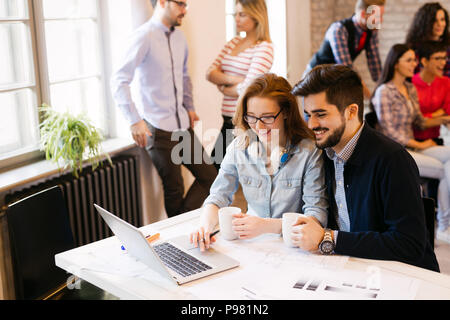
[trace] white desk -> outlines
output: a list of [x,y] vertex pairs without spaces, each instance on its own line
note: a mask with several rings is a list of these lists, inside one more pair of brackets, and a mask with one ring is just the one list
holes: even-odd
[[[214,247],[240,261],[240,267],[180,286],[161,279],[148,268],[125,253],[121,253],[119,241],[116,236],[55,255],[55,261],[57,266],[109,292],[122,299],[248,299],[440,299],[450,299],[450,276],[445,275],[397,262],[372,260],[305,253],[296,248],[286,248],[279,235],[266,235],[250,240],[237,240],[229,242],[219,238]],[[146,226],[141,229],[146,234],[160,233],[162,239],[188,233],[197,225],[199,209],[191,212]],[[309,280],[302,289],[292,287],[301,280]],[[308,290],[309,285],[315,282],[320,285],[316,291]]]

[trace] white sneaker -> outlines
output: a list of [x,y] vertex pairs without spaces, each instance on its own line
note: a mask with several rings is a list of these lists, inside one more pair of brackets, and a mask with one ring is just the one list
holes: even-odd
[[436,239],[449,243],[450,243],[450,228],[449,226],[446,230],[442,231],[437,230],[436,235]]

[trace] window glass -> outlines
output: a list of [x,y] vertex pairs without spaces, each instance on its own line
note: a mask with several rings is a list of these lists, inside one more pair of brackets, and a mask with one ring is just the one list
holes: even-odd
[[28,26],[23,23],[0,23],[0,30],[0,87],[10,87],[18,84],[27,82],[28,83],[33,82],[32,60],[30,46],[30,39]]
[[0,125],[0,158],[5,157],[4,153],[12,152],[19,153],[23,150],[33,147],[37,148],[38,144],[38,128],[35,93],[32,89],[23,89],[4,93],[0,93],[0,106],[1,110]]
[[97,6],[96,1],[92,0],[44,0],[43,3],[44,19],[67,18],[92,17],[97,17]]
[[77,81],[72,81],[51,85],[50,87],[52,106],[57,110],[63,112],[67,111],[74,115],[85,112],[97,127],[104,129],[105,125],[104,121],[105,117],[104,109],[101,107],[103,102],[101,95],[102,90],[100,80],[97,78],[91,78]]
[[28,16],[27,9],[26,0],[0,0],[0,19],[18,19],[27,18]]
[[45,23],[46,41],[47,48],[48,68],[50,82],[53,82],[83,75],[99,74],[99,63],[98,59],[99,45],[97,35],[97,25],[93,21],[87,20],[64,20],[62,21],[49,21]]

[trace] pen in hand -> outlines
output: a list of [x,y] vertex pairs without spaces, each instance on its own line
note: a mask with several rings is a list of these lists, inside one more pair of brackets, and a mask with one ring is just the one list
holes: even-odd
[[[201,251],[203,251],[204,250],[205,240],[204,238],[200,238],[197,243],[194,243],[194,244],[196,248],[198,243],[199,244],[203,243],[203,247],[201,244],[200,247]],[[220,231],[221,230],[217,230],[213,232],[212,232],[209,237],[210,239]]]
[[214,231],[214,232],[210,234],[210,238],[211,238],[219,232],[221,230],[218,230]]

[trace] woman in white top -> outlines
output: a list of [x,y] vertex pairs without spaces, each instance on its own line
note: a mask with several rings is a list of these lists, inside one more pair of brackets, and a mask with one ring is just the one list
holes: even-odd
[[227,43],[208,70],[206,76],[207,80],[216,85],[224,96],[221,109],[224,122],[212,154],[217,169],[220,169],[220,164],[225,154],[226,148],[233,138],[232,133],[233,126],[232,119],[235,112],[238,98],[248,84],[255,78],[262,74],[269,72],[272,66],[274,56],[272,43],[270,38],[268,21],[267,8],[264,0],[236,0],[236,16],[235,16],[237,32],[246,32],[245,38],[237,36]]

